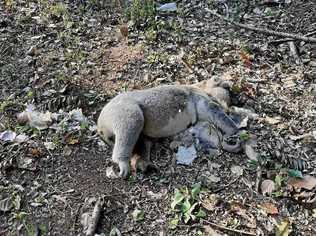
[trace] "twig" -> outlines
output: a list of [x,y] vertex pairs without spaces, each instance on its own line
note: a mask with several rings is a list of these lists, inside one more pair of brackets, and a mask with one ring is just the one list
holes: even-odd
[[265,83],[268,81],[265,79],[259,79],[247,78],[246,81],[250,83]]
[[259,188],[262,177],[262,170],[260,165],[258,165],[256,172],[256,177],[255,188],[255,192],[259,193],[257,192],[259,192]]
[[296,64],[298,65],[301,64],[301,60],[298,54],[298,51],[296,46],[294,42],[292,41],[290,41],[288,42],[290,50],[290,54],[292,55],[294,59]]
[[292,41],[294,40],[291,38],[286,38],[284,39],[273,40],[269,42],[267,43],[269,44],[273,44],[271,45],[277,46],[277,45]]
[[301,35],[294,34],[276,31],[266,29],[250,26],[248,25],[235,22],[234,21],[215,12],[207,8],[205,8],[206,11],[215,16],[223,20],[241,28],[242,28],[258,32],[275,36],[284,37],[295,39],[303,41],[312,43],[316,43],[316,38],[303,36]]
[[[269,44],[278,45],[284,43],[289,42],[294,40],[291,38],[286,38],[284,39],[273,40],[267,43]],[[315,31],[308,33],[303,36],[307,37],[311,36],[315,34],[316,34],[316,31]]]
[[256,236],[256,234],[254,233],[238,230],[226,227],[222,225],[220,225],[210,222],[206,220],[204,220],[202,221],[208,224],[221,230],[224,230],[236,233],[242,235]]
[[191,74],[192,73],[194,72],[191,66],[182,58],[180,60],[183,64],[188,70]]
[[100,216],[101,210],[104,203],[102,199],[101,201],[100,197],[99,199],[96,203],[94,207],[94,209],[91,217],[89,226],[86,233],[87,236],[93,236],[95,233]]

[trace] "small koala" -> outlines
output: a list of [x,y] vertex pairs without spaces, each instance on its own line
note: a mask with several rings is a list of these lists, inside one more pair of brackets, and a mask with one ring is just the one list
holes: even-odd
[[148,89],[131,91],[120,94],[107,103],[101,112],[97,122],[97,130],[102,139],[113,147],[112,160],[118,164],[120,171],[118,176],[126,178],[130,171],[129,161],[138,142],[143,142],[144,148],[143,153],[147,161],[150,161],[150,142],[145,138],[161,138],[175,135],[193,125],[198,121],[207,121],[212,123],[228,136],[234,134],[239,130],[234,122],[224,111],[223,106],[227,106],[230,101],[225,88],[211,79],[192,85],[164,85]]

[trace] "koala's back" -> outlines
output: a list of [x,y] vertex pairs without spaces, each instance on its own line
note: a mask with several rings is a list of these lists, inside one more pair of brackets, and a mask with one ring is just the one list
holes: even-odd
[[194,102],[192,97],[190,94],[190,90],[183,86],[166,85],[144,90],[134,91],[125,93],[119,95],[111,101],[114,105],[123,100],[127,103],[137,103],[143,111],[144,119],[144,124],[143,133],[148,136],[153,137],[165,137],[173,135],[185,129],[190,125],[196,122],[197,118],[196,115]]

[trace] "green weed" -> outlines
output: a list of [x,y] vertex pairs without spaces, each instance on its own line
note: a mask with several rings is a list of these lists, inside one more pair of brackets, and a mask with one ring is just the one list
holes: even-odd
[[180,221],[183,221],[186,225],[190,220],[194,220],[193,221],[198,219],[205,218],[206,214],[200,206],[199,197],[199,195],[201,191],[201,185],[199,184],[194,184],[190,190],[186,187],[185,187],[181,189],[176,189],[171,203],[171,210],[175,212],[176,213],[174,218],[169,222],[169,228],[171,229],[175,229]]

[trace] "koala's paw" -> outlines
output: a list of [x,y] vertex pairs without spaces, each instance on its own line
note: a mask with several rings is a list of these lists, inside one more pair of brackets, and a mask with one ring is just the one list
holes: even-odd
[[130,167],[129,166],[129,162],[127,161],[119,161],[118,163],[120,171],[119,173],[119,177],[126,179],[128,176]]

